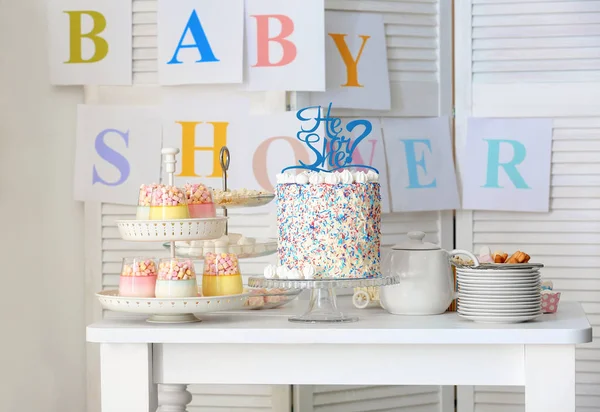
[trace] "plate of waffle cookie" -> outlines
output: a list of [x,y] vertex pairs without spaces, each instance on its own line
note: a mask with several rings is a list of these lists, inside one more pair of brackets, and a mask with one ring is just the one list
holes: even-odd
[[510,254],[503,251],[496,251],[492,253],[490,249],[484,246],[481,249],[476,261],[470,260],[466,261],[456,257],[452,259],[452,264],[458,268],[475,270],[479,271],[488,269],[491,270],[514,271],[518,272],[523,271],[527,272],[533,270],[538,270],[543,267],[543,264],[530,262],[531,256],[524,251],[518,250]]
[[510,253],[502,251],[491,252],[488,247],[482,247],[478,256],[474,256],[474,261],[453,261],[456,271],[456,285],[458,294],[457,305],[457,312],[460,317],[472,321],[484,323],[516,323],[534,320],[542,315],[542,285],[540,269],[544,265],[531,262],[531,258],[526,252],[519,250]]

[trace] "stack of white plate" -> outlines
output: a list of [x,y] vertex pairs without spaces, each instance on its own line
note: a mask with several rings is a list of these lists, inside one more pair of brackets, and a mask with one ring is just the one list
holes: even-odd
[[460,317],[477,322],[488,323],[517,323],[532,320],[542,315],[541,294],[541,281],[539,269],[542,264],[521,264],[517,265],[495,264],[482,264],[476,267],[457,267],[458,305],[458,313]]

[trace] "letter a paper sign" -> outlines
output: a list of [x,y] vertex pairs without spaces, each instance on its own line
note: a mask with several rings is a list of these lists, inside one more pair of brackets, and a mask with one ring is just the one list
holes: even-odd
[[130,0],[53,0],[47,2],[48,12],[49,40],[48,54],[51,72],[51,83],[55,85],[130,85],[132,81],[132,8]]
[[218,83],[242,83],[244,70],[243,63],[244,41],[244,0],[159,0],[158,25],[159,62],[158,63],[160,84],[168,85]]

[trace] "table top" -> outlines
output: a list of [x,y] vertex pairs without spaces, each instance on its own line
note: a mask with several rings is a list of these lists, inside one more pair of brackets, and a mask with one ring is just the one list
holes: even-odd
[[87,327],[87,341],[99,343],[190,343],[235,344],[435,344],[575,344],[592,342],[592,329],[579,303],[562,301],[557,314],[547,314],[533,321],[517,324],[481,324],[462,319],[454,312],[433,316],[404,316],[392,315],[379,308],[355,309],[348,299],[339,298],[339,305],[344,312],[350,312],[360,317],[358,322],[342,324],[303,324],[288,322],[287,317],[304,312],[307,301],[296,301],[282,308],[269,310],[251,310],[219,313],[202,316],[202,322],[182,324],[153,324],[137,319],[114,319],[97,322]]

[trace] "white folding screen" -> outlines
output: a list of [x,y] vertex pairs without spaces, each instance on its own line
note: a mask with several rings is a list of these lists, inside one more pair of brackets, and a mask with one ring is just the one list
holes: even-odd
[[[469,156],[464,146],[466,118],[471,117],[546,117],[554,120],[550,213],[521,213],[478,211],[458,211],[456,222],[457,248],[477,250],[484,244],[496,249],[512,250],[520,248],[545,265],[542,276],[553,281],[556,289],[562,292],[561,299],[581,301],[594,328],[594,343],[579,346],[576,352],[577,412],[600,412],[600,1],[508,0],[456,0],[455,7],[456,151],[458,156]],[[458,412],[524,412],[524,390],[518,387],[458,387]]]
[[[338,110],[333,113],[343,117],[373,116],[381,119],[399,117],[427,117],[450,116],[452,111],[452,6],[449,0],[413,0],[407,1],[385,0],[325,0],[326,10],[345,11],[360,11],[384,15],[392,104],[390,112],[380,112],[352,110]],[[294,412],[367,412],[371,411],[450,412],[454,410],[454,387],[426,386],[417,387],[403,386],[307,386],[294,386]],[[382,228],[382,254],[386,253],[391,246],[403,240],[409,230],[420,230],[426,232],[428,241],[440,244],[445,248],[453,248],[453,212],[384,213]],[[304,93],[292,94],[292,107],[303,107],[309,101]],[[368,367],[369,358],[348,360],[357,363],[357,374],[362,366]],[[394,153],[387,153],[387,162],[393,161]]]
[[[376,112],[343,110],[335,114],[342,116],[410,117],[450,116],[452,111],[452,68],[451,3],[445,0],[326,0],[326,9],[380,13],[384,16],[392,97],[392,111]],[[118,314],[101,311],[93,293],[117,286],[121,258],[125,256],[148,254],[161,256],[167,253],[160,244],[144,244],[121,241],[114,221],[134,217],[135,209],[131,206],[87,203],[85,216],[86,246],[87,323]],[[308,386],[294,388],[296,404],[294,410],[300,412],[371,411],[450,412],[453,407],[453,388],[436,386],[416,387],[336,387]],[[156,0],[133,0],[133,87],[86,87],[87,104],[132,105],[158,105],[162,99],[157,73]],[[291,409],[290,386],[254,386],[193,385],[188,389],[194,394],[188,412],[227,411],[252,412],[287,411]],[[383,215],[383,252],[398,241],[410,230],[421,230],[427,233],[427,240],[448,248],[453,248],[453,212],[423,212]],[[245,218],[244,212],[231,212],[231,231],[254,237],[273,237],[273,221],[264,207],[251,211],[252,219]],[[251,108],[254,113],[271,113],[286,110],[286,93],[245,93],[253,100]],[[90,344],[88,354],[88,383],[89,411],[99,411],[98,349]],[[265,264],[273,262],[274,256],[242,261],[241,269],[245,276],[261,273]],[[302,106],[308,100],[302,94],[291,93],[291,109]],[[190,86],[193,90],[228,91],[224,86]]]

